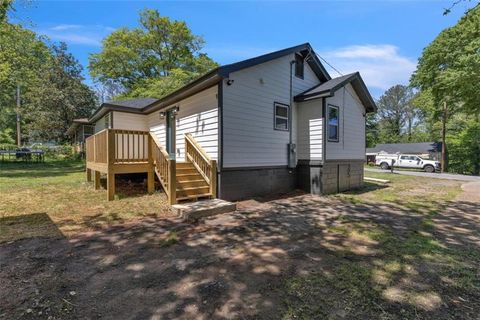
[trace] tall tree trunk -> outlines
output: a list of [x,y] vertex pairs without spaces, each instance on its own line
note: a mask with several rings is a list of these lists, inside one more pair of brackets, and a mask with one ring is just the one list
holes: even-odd
[[447,102],[444,102],[444,105],[442,119],[442,155],[441,168],[441,172],[447,172],[448,168],[447,152],[446,139],[446,124],[448,115]]
[[16,114],[16,121],[17,141],[17,146],[20,147],[21,147],[21,129],[20,108],[21,104],[20,95],[20,86],[21,85],[17,84],[16,101],[17,99]]

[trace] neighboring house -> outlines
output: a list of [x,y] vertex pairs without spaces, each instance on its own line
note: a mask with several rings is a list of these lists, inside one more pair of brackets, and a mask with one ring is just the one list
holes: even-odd
[[172,202],[205,196],[234,200],[270,194],[288,192],[298,188],[317,194],[331,193],[359,187],[363,184],[363,164],[365,160],[365,114],[377,111],[374,101],[358,72],[332,79],[321,63],[310,45],[307,43],[236,63],[219,67],[162,99],[144,99],[105,103],[91,117],[90,122],[95,124],[95,135],[87,146],[87,172],[96,171],[95,181],[98,186],[99,172],[107,173],[108,199],[113,199],[115,173],[148,172],[149,191],[153,190],[154,171]]
[[367,163],[371,163],[371,162],[375,163],[375,157],[380,154],[401,154],[416,155],[428,159],[439,161],[441,160],[442,144],[441,142],[423,142],[419,143],[402,143],[382,144],[378,144],[373,148],[366,148]]
[[85,152],[85,140],[90,136],[94,134],[94,127],[87,118],[81,118],[79,119],[74,119],[71,124],[66,133],[71,139],[71,142],[76,152]]

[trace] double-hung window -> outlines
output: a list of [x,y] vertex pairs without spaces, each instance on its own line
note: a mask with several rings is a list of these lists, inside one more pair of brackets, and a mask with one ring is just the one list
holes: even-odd
[[334,142],[338,142],[339,140],[339,108],[335,106],[329,105],[328,106],[328,128],[327,126],[328,132],[328,141]]
[[284,104],[278,103],[274,103],[274,129],[277,130],[288,131],[289,129],[289,106]]

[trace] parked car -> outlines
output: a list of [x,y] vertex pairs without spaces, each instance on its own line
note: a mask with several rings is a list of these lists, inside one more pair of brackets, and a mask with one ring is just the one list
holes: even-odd
[[421,169],[427,172],[433,172],[440,171],[441,167],[440,162],[433,160],[424,159],[418,156],[414,155],[406,155],[402,154],[398,155],[397,154],[393,155],[377,155],[375,164],[379,166],[385,170],[391,169],[393,165],[393,167],[404,168]]

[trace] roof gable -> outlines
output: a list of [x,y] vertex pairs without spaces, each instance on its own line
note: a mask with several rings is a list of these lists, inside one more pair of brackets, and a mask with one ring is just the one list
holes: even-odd
[[332,79],[326,82],[321,83],[303,92],[295,97],[294,100],[298,102],[310,100],[325,97],[331,97],[339,89],[350,83],[354,89],[365,108],[367,112],[376,112],[377,108],[373,99],[358,71],[356,72]]

